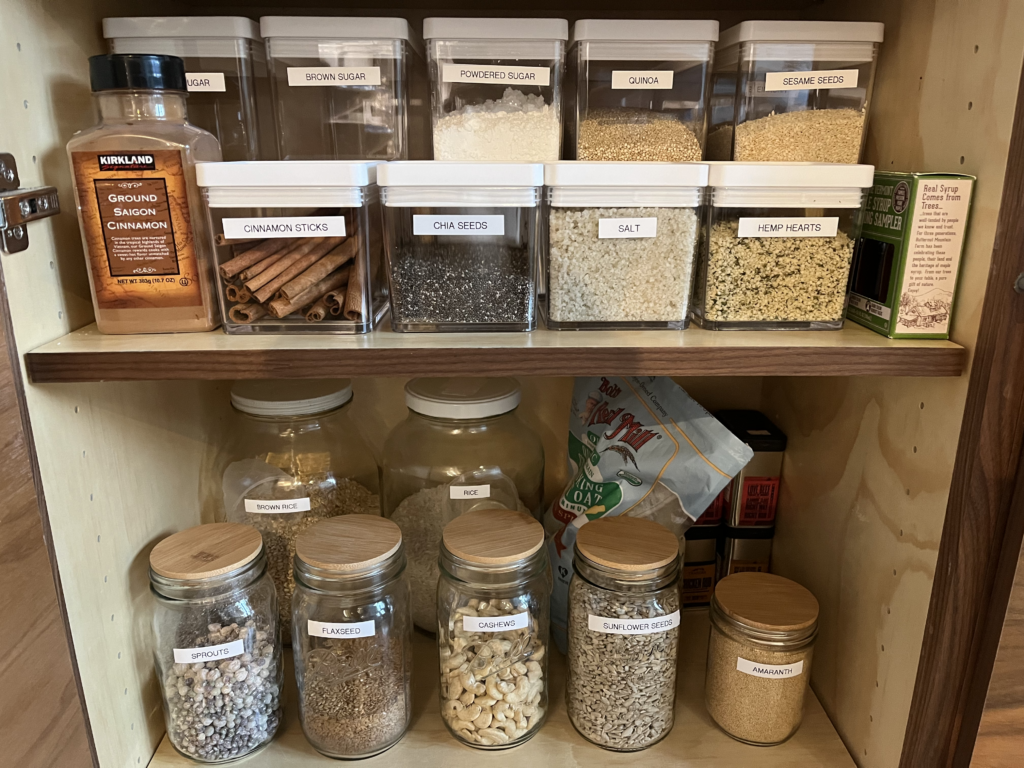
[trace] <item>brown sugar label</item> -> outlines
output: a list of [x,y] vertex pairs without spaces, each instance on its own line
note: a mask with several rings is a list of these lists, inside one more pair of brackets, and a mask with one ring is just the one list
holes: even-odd
[[128,309],[196,306],[202,304],[194,237],[181,153],[177,150],[162,150],[152,152],[118,153],[73,152],[73,167],[98,306],[103,309]]

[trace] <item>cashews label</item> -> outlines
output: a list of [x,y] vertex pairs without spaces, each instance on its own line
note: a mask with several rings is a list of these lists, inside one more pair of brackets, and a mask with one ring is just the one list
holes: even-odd
[[336,623],[307,620],[307,634],[312,637],[335,638],[355,638],[370,637],[376,635],[375,621],[371,620],[360,622],[352,622]]
[[185,664],[198,663],[204,663],[209,661],[224,660],[239,656],[245,653],[245,641],[240,639],[223,644],[196,648],[179,649],[175,648],[173,651],[175,663]]
[[463,615],[463,629],[468,632],[503,632],[520,629],[527,629],[529,625],[529,616],[528,611],[510,615],[490,617]]
[[658,617],[646,619],[622,619],[588,615],[588,630],[609,634],[637,635],[642,634],[653,634],[667,631],[680,626],[680,611],[676,609],[673,613]]
[[736,667],[738,671],[756,677],[775,679],[794,677],[803,674],[804,660],[790,664],[782,665],[774,665],[759,663],[738,657]]

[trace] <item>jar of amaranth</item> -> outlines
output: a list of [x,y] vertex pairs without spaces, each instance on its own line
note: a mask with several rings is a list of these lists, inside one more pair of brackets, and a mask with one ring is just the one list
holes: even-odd
[[156,545],[150,555],[150,581],[155,600],[153,622],[155,663],[162,688],[167,734],[172,746],[185,757],[200,763],[222,763],[250,755],[271,741],[280,723],[282,672],[276,591],[267,570],[267,559],[260,534],[252,527],[231,522],[197,526],[172,535]]
[[318,751],[330,757],[350,759],[369,757],[387,749],[399,741],[409,725],[411,710],[410,694],[412,623],[401,532],[394,522],[372,515],[351,515],[321,521],[297,537],[295,560],[295,594],[293,600],[293,645],[302,725],[305,736]]
[[818,602],[806,588],[783,577],[766,573],[737,573],[721,580],[712,599],[710,613],[712,627],[709,640],[705,694],[708,713],[724,731],[737,740],[756,745],[776,745],[792,737],[801,723],[819,612]]
[[679,570],[679,547],[677,537],[659,523],[639,518],[619,516],[591,521],[579,529],[574,552],[574,571],[569,588],[568,684],[566,702],[571,723],[587,740],[612,751],[636,751],[650,746],[664,738],[673,729],[680,611],[678,586]]

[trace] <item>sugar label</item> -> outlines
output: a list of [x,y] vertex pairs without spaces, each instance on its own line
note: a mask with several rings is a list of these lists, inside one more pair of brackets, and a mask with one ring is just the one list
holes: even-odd
[[220,661],[240,656],[246,652],[244,640],[240,639],[228,643],[200,648],[173,649],[175,663],[185,664],[198,663],[203,663],[211,661]]
[[413,215],[413,235],[492,236],[504,235],[504,215],[471,215],[457,216]]
[[839,217],[777,217],[767,218],[741,217],[739,220],[738,233],[739,238],[756,237],[836,237],[838,232]]
[[307,634],[311,637],[334,638],[359,638],[376,636],[375,620],[359,622],[333,623],[307,620]]
[[252,514],[283,514],[310,511],[311,507],[310,498],[304,498],[277,500],[266,500],[244,499],[245,512]]
[[550,86],[550,67],[505,66],[466,64],[444,64],[442,70],[442,81],[448,83],[479,83],[502,84],[519,84],[543,86]]
[[673,88],[674,72],[670,71],[625,71],[613,70],[612,75],[611,88],[615,90],[636,89],[669,89]]
[[463,630],[467,632],[502,632],[514,630],[525,629],[529,628],[529,615],[526,611],[516,614],[493,617],[463,616]]
[[186,84],[188,92],[225,92],[226,88],[225,77],[224,73],[214,72],[210,73],[186,73]]
[[303,217],[226,218],[222,220],[223,234],[226,239],[275,238],[346,237],[346,225],[344,216],[309,216]]
[[599,219],[599,239],[628,238],[652,238],[657,236],[657,226],[658,220],[655,216],[650,218],[627,218]]
[[646,619],[631,619],[611,618],[592,615],[588,615],[588,627],[590,631],[611,634],[632,635],[661,633],[676,628],[680,625],[680,611],[677,610],[670,614],[659,617]]
[[737,670],[745,674],[761,678],[778,679],[796,677],[803,673],[804,664],[803,660],[787,665],[773,665],[758,663],[739,657],[737,661]]
[[450,499],[457,500],[483,498],[490,498],[490,484],[482,484],[484,485],[466,486],[451,486],[449,489],[450,495]]
[[854,88],[858,86],[859,69],[849,70],[831,70],[796,72],[775,72],[766,74],[764,91],[814,90],[819,89],[835,89]]
[[288,85],[294,87],[323,86],[379,86],[381,82],[380,67],[287,67]]

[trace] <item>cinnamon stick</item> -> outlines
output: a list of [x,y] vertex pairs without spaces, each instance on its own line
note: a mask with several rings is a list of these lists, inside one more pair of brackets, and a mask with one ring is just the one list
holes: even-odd
[[352,259],[357,252],[359,244],[359,239],[350,237],[285,285],[281,287],[279,295],[284,298],[291,299],[300,294],[307,288],[325,277]]
[[293,247],[291,241],[282,241],[282,247],[262,260],[245,269],[239,273],[238,278],[243,282],[248,281],[265,270],[285,256]]
[[239,304],[230,308],[228,314],[231,321],[235,323],[246,324],[254,322],[267,314],[265,308],[258,304]]
[[217,234],[215,237],[215,244],[218,246],[225,246],[230,245],[234,246],[243,245],[261,242],[262,238],[227,238],[222,234]]
[[281,246],[280,239],[267,239],[241,254],[220,265],[219,269],[223,279],[229,279],[233,277],[244,269],[258,262],[277,250]]
[[327,293],[324,298],[328,306],[331,316],[337,316],[343,313],[347,285],[346,287],[341,289],[332,291]]
[[322,297],[306,310],[305,318],[307,322],[322,322],[329,312],[326,301],[326,297]]
[[303,293],[290,300],[282,298],[277,298],[269,302],[267,309],[274,317],[282,318],[316,301],[328,292],[337,288],[348,279],[349,267],[344,267],[306,289]]
[[[342,242],[343,238],[325,238],[305,254],[294,260],[276,277],[254,292],[254,296],[261,302],[266,302],[278,292],[281,288],[322,258]],[[270,272],[276,270],[278,266],[288,260],[287,257],[276,265],[272,266],[264,273],[253,279],[260,280],[266,272]],[[250,282],[245,285],[250,286]]]
[[292,264],[319,244],[325,239],[317,237],[300,240],[289,248],[278,261],[268,267],[258,274],[245,281],[246,286],[254,293],[260,288],[275,278]]
[[359,258],[355,258],[350,275],[343,310],[343,314],[346,319],[352,321],[364,321],[367,314],[364,310],[365,298],[364,298],[366,282],[366,255],[362,254]]
[[252,297],[248,289],[243,286],[238,286],[230,283],[225,290],[226,296],[228,300],[234,303],[243,304],[248,303]]

